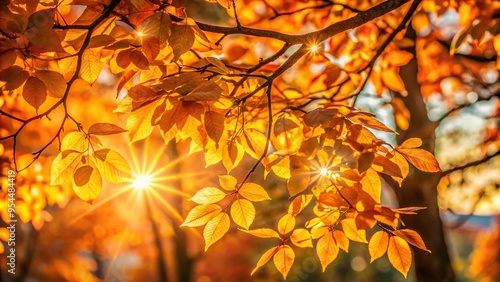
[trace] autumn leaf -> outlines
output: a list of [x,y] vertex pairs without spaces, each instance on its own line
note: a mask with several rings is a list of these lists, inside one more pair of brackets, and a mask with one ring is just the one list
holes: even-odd
[[272,200],[271,199],[268,194],[263,187],[257,184],[247,182],[242,185],[238,191],[239,194],[245,198],[251,201],[256,202],[268,200]]
[[381,257],[386,253],[388,246],[389,242],[389,238],[388,234],[384,231],[379,231],[372,235],[372,236],[369,242],[368,247],[369,252],[370,256],[370,263],[371,263],[375,260]]
[[295,254],[291,247],[287,245],[283,245],[283,246],[279,248],[277,252],[274,255],[273,260],[275,265],[278,270],[283,276],[285,280],[295,259]]
[[229,191],[234,191],[237,184],[237,180],[234,176],[230,175],[220,175],[218,176],[219,180],[219,183],[224,190]]
[[180,56],[190,50],[194,42],[195,38],[195,34],[193,30],[190,25],[185,24],[179,25],[175,24],[171,26],[171,35],[168,40],[174,54],[173,60],[176,61],[178,60]]
[[181,226],[197,227],[205,224],[213,218],[221,213],[222,209],[219,205],[213,204],[206,205],[200,205],[193,208],[188,214]]
[[207,187],[198,191],[194,196],[189,199],[190,200],[198,204],[210,204],[215,203],[223,199],[226,195],[226,193],[217,188],[213,187]]
[[313,198],[313,194],[308,194],[304,195],[300,195],[295,198],[290,205],[288,211],[288,213],[290,213],[294,216],[296,216],[306,208]]
[[402,148],[398,147],[396,150],[400,153],[411,163],[418,169],[425,172],[440,172],[441,170],[437,161],[433,155],[427,151],[420,149],[413,148],[413,149]]
[[83,132],[77,131],[73,131],[75,132],[71,132],[64,136],[61,143],[61,152],[63,152],[67,150],[72,150],[80,152],[84,152],[88,150],[89,143],[86,136]]
[[296,221],[294,216],[290,214],[286,214],[279,220],[278,225],[278,232],[283,235],[288,233],[294,229],[295,227]]
[[151,134],[154,128],[152,119],[155,109],[162,104],[163,100],[157,100],[142,107],[131,113],[127,119],[127,123],[126,127],[129,133],[130,142],[134,142],[145,138]]
[[415,231],[410,229],[400,229],[394,231],[394,234],[404,239],[407,243],[411,244],[420,249],[428,252],[431,253],[431,251],[427,249],[427,248],[423,240],[419,234]]
[[217,148],[220,141],[224,131],[224,123],[225,117],[220,113],[213,111],[207,111],[204,116],[204,126],[207,133],[210,138],[214,141],[215,141]]
[[316,252],[319,258],[322,268],[323,272],[325,271],[327,266],[335,260],[339,252],[339,248],[336,244],[332,232],[328,232],[318,240],[316,248]]
[[157,12],[144,20],[141,25],[139,29],[142,33],[144,35],[148,36],[152,36],[158,38],[160,44],[165,43],[169,37],[171,33],[171,19],[168,13],[161,12]]
[[47,94],[47,90],[45,84],[40,79],[36,77],[30,76],[27,80],[23,88],[23,97],[31,106],[37,110],[46,100]]
[[235,223],[244,228],[248,230],[255,218],[255,208],[251,202],[245,199],[237,199],[232,203],[231,208],[231,215]]
[[253,275],[259,268],[267,263],[276,253],[280,248],[279,245],[278,247],[274,247],[268,250],[262,255],[257,263],[256,267],[252,270],[251,275]]
[[101,192],[102,184],[102,179],[100,174],[97,168],[93,166],[89,165],[84,165],[76,169],[73,177],[74,181],[73,184],[73,188],[77,196],[81,199],[92,204],[93,202]]
[[345,250],[343,251],[348,252],[349,248],[350,242],[348,238],[345,234],[345,233],[340,230],[334,230],[333,233],[333,235],[337,245],[338,245],[340,249]]
[[7,91],[16,89],[22,85],[28,78],[29,77],[29,73],[22,68],[18,66],[14,65],[16,66],[11,66],[5,69],[0,71],[0,87],[2,87],[2,90],[7,90]]
[[59,73],[54,71],[46,70],[39,70],[35,72],[35,76],[43,82],[47,90],[47,94],[52,97],[57,98],[62,98],[66,91],[67,83],[63,76]]
[[364,243],[368,243],[366,239],[366,231],[361,229],[358,229],[354,218],[348,218],[341,221],[342,229],[343,229],[345,234],[350,240],[359,242]]
[[110,135],[117,134],[125,132],[127,132],[127,130],[120,127],[114,124],[108,123],[96,123],[92,125],[91,125],[88,130],[88,134],[99,135]]
[[381,182],[380,177],[376,171],[372,168],[369,168],[365,173],[364,177],[361,179],[360,183],[362,184],[363,190],[367,192],[377,203],[380,203],[381,199],[380,199],[382,187],[382,183]]
[[391,69],[387,69],[383,72],[381,76],[384,83],[388,88],[392,90],[400,93],[404,93],[406,90],[405,91],[405,86],[401,78],[397,72],[396,69],[392,68]]
[[199,85],[197,86],[191,91],[181,98],[184,101],[217,101],[219,98],[223,90],[218,84],[212,81],[204,81]]
[[390,263],[406,278],[412,263],[412,254],[409,246],[407,242],[402,238],[395,236],[391,236],[389,239],[388,248],[387,252]]
[[422,144],[422,140],[419,138],[409,138],[405,140],[398,148],[408,148],[406,149],[416,148],[420,147]]
[[105,179],[110,182],[115,183],[121,183],[125,182],[129,180],[131,176],[131,169],[128,163],[120,154],[115,151],[108,149],[101,149],[95,151],[93,155],[97,166],[100,172]]
[[204,229],[203,235],[205,240],[205,251],[213,244],[219,240],[229,229],[230,225],[230,221],[229,216],[225,213],[220,213],[209,221],[206,225]]
[[239,229],[244,232],[260,238],[280,238],[279,234],[275,231],[271,229],[267,228],[261,228],[252,230]]
[[295,229],[290,237],[290,241],[295,245],[302,248],[311,247],[312,249],[312,242],[311,235],[308,230],[304,229]]
[[51,178],[50,185],[59,185],[67,183],[72,181],[74,171],[76,167],[79,163],[81,159],[81,154],[77,152],[72,152],[67,155],[64,158],[62,153],[59,153],[52,163],[51,168]]
[[99,52],[89,49],[87,50],[85,50],[82,56],[82,60],[80,73],[80,77],[88,83],[93,84],[97,79],[102,69],[102,64],[100,58]]

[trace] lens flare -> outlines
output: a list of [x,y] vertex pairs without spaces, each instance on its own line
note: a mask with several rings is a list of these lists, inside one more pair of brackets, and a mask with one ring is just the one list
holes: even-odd
[[132,183],[133,187],[137,190],[142,190],[150,188],[151,185],[153,180],[153,177],[149,175],[139,175],[137,176],[136,176]]

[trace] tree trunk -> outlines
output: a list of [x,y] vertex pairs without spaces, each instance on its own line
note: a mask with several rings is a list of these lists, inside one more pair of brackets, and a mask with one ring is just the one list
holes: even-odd
[[[409,175],[404,181],[401,189],[395,189],[401,207],[414,206],[422,206],[428,208],[417,213],[417,215],[403,216],[403,220],[407,228],[417,231],[422,237],[431,254],[414,248],[416,279],[423,282],[438,281],[455,281],[455,276],[451,264],[437,202],[437,186],[440,179],[440,174],[422,172],[411,166]],[[417,80],[417,61],[415,57],[415,46],[406,50],[413,53],[414,57],[408,65],[401,68],[400,72],[408,93],[403,99],[411,114],[409,129],[400,135],[399,143],[411,137],[421,138],[424,142],[424,149],[434,152],[434,123],[428,119],[423,98],[420,91],[420,86]],[[407,37],[415,40],[415,35],[410,24]]]

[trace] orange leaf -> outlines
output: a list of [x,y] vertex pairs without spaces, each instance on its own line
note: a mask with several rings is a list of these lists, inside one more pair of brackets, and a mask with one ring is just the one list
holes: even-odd
[[441,170],[437,161],[433,155],[427,151],[420,149],[416,149],[397,148],[396,150],[400,153],[411,163],[418,169],[422,171],[429,172],[440,172]]
[[368,247],[369,252],[371,259],[370,258],[370,263],[371,263],[375,260],[383,256],[387,250],[389,242],[389,238],[388,234],[384,231],[379,231],[372,235],[372,236],[369,242]]
[[419,248],[430,253],[431,253],[431,251],[427,249],[423,240],[419,234],[415,231],[410,229],[401,229],[399,230],[393,231],[396,235],[402,238],[410,244],[414,245],[414,246]]
[[398,70],[390,68],[392,69],[386,69],[382,74],[382,80],[385,85],[392,90],[401,93],[405,92],[405,86],[401,78],[397,72],[397,71]]
[[390,263],[406,278],[412,263],[412,254],[409,246],[407,242],[403,239],[399,237],[395,236],[391,236],[389,239],[388,250],[387,252]]
[[341,221],[342,228],[345,234],[350,240],[359,242],[364,243],[368,243],[366,239],[366,231],[361,229],[358,229],[354,219],[352,218],[348,218]]
[[46,100],[47,94],[46,86],[39,78],[31,76],[27,80],[23,88],[23,97],[31,106],[37,110]]
[[96,123],[89,127],[88,134],[101,135],[109,135],[121,133],[128,131],[114,124],[108,123]]

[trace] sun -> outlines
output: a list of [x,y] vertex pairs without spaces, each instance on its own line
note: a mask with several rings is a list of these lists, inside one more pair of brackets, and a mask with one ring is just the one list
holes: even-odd
[[153,178],[151,175],[139,175],[137,176],[136,176],[132,183],[132,186],[137,190],[142,190],[150,188]]

